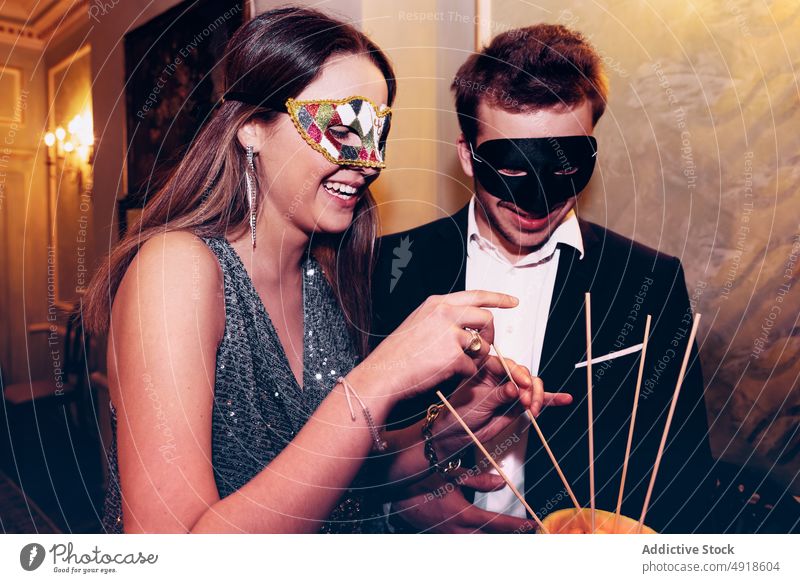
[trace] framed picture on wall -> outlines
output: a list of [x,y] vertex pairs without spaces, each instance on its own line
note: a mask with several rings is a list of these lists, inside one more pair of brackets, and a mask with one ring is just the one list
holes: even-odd
[[241,0],[187,0],[130,32],[124,38],[126,80],[127,194],[118,204],[120,236],[126,230],[130,213],[142,208],[162,178],[177,162],[215,107],[224,91],[224,72],[222,64],[225,46],[235,30],[246,20],[247,1]]
[[18,68],[4,66],[0,72],[0,125],[7,125],[14,124],[20,127],[24,121],[24,109],[22,101],[22,70]]

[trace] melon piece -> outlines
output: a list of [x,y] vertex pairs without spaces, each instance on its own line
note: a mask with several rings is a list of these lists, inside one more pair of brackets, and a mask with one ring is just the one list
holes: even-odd
[[[579,513],[575,507],[556,511],[546,516],[542,522],[551,534],[591,534],[591,509],[585,508]],[[615,513],[601,510],[595,510],[595,534],[637,534],[638,520],[621,515],[616,520]],[[652,529],[643,524],[641,534],[658,534]],[[540,533],[541,529],[536,530]]]

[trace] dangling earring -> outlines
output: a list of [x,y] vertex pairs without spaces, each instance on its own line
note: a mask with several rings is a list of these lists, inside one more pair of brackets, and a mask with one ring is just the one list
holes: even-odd
[[250,215],[249,219],[252,243],[254,249],[256,245],[256,196],[254,179],[255,171],[253,159],[254,153],[252,144],[246,147],[247,167],[245,171],[245,176]]

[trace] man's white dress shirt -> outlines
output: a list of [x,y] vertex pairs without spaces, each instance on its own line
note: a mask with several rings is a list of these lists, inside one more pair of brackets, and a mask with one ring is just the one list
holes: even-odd
[[[530,368],[534,375],[538,374],[548,315],[554,288],[560,252],[557,244],[566,244],[578,250],[582,260],[584,252],[579,223],[573,210],[569,213],[542,247],[514,263],[505,258],[497,247],[479,233],[476,217],[476,200],[473,195],[468,212],[466,290],[478,289],[505,293],[518,297],[520,302],[517,307],[509,309],[491,309],[494,315],[495,343],[504,356]],[[524,464],[530,420],[524,414],[501,434],[484,444],[489,452],[498,454],[495,459],[520,492],[524,493]],[[501,490],[488,493],[476,492],[475,505],[487,510],[526,517],[525,509],[507,485]]]

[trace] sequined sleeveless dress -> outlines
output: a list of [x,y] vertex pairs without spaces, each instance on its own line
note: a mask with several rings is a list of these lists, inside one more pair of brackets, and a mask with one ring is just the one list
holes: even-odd
[[[216,484],[221,498],[228,496],[253,478],[292,440],[330,391],[338,377],[347,373],[357,364],[358,356],[346,326],[344,316],[318,262],[311,256],[303,264],[304,362],[303,387],[299,387],[276,331],[238,255],[225,238],[202,239],[216,256],[222,269],[225,301],[225,330],[217,352],[212,423],[212,462]],[[358,477],[322,528],[320,532],[349,533],[386,532],[386,521],[374,491],[360,487]],[[109,483],[104,504],[103,529],[108,533],[123,532],[121,496],[117,462],[116,411],[111,404],[112,439],[109,451]]]

